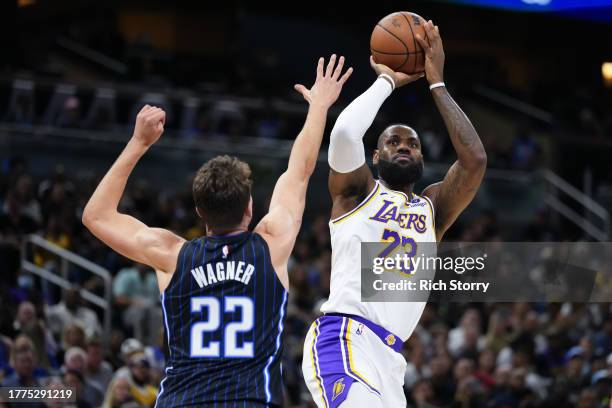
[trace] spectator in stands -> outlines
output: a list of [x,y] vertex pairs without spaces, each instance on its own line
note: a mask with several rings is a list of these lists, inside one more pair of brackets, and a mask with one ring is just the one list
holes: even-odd
[[21,334],[27,337],[32,341],[34,349],[36,353],[36,361],[43,367],[48,368],[50,367],[49,360],[47,356],[47,336],[46,329],[43,322],[38,319],[34,305],[30,302],[26,301],[21,303],[18,308],[14,326],[16,333]]
[[[45,387],[50,390],[62,390],[67,389],[61,378],[55,377],[50,377],[46,382]],[[47,408],[62,408],[66,405],[64,401],[59,398],[55,399],[51,398],[44,403]],[[78,405],[75,407],[80,408]]]
[[73,370],[66,370],[63,376],[63,380],[66,385],[74,390],[76,397],[76,404],[78,408],[95,408],[99,405],[94,405],[88,400],[88,396],[85,389],[83,376],[79,371]]
[[453,380],[451,375],[452,361],[448,354],[440,354],[433,358],[430,363],[431,375],[430,379],[436,400],[439,405],[449,405],[454,399],[455,388]]
[[129,377],[129,363],[132,356],[137,354],[144,353],[144,347],[142,343],[138,340],[134,338],[128,338],[121,343],[120,348],[121,363],[120,366],[115,373],[114,377]]
[[125,364],[121,351],[121,346],[125,339],[124,332],[114,327],[111,331],[109,342],[109,351],[107,355],[108,360],[111,365],[113,369],[117,369]]
[[17,180],[13,190],[14,198],[20,203],[21,213],[26,216],[32,219],[36,224],[41,225],[42,221],[42,216],[39,202],[36,199],[32,177],[26,174],[22,174]]
[[151,269],[144,265],[140,264],[135,264],[131,267],[121,269],[113,281],[113,289],[114,301],[123,311],[122,313],[124,326],[132,330],[134,337],[141,341],[149,339],[155,334],[162,323],[161,309],[159,306],[159,291],[155,274]]
[[101,408],[138,408],[143,407],[134,398],[130,389],[130,384],[127,378],[119,377],[111,382],[109,386],[103,403]]
[[576,408],[602,408],[610,406],[604,403],[606,402],[601,400],[602,404],[599,404],[597,400],[597,394],[595,390],[590,388],[584,388],[581,392],[576,403]]
[[467,406],[473,406],[478,407],[483,405],[483,399],[484,397],[483,390],[480,384],[473,376],[470,376],[457,382],[456,390],[454,398],[454,405]]
[[496,373],[496,382],[497,386],[494,390],[488,406],[493,407],[514,407],[525,406],[530,402],[534,402],[536,399],[535,395],[529,391],[525,384],[525,379],[526,373],[524,369],[511,369],[507,367],[503,367],[498,369]]
[[[47,216],[42,235],[44,239],[57,246],[64,249],[70,249],[71,245],[71,240],[69,232],[61,219],[61,215],[57,213],[51,213]],[[58,257],[42,249],[35,254],[35,263],[39,266],[52,270],[59,270]]]
[[130,391],[135,401],[144,406],[150,406],[155,402],[158,390],[152,383],[150,364],[146,356],[143,352],[137,352],[130,355],[128,359],[127,366],[128,370],[120,370],[115,374],[115,379],[122,378],[127,379],[130,385]]
[[485,339],[485,345],[495,353],[497,353],[509,345],[513,335],[510,330],[507,310],[501,309],[495,311],[490,315],[488,329]]
[[496,354],[494,350],[490,349],[484,349],[480,354],[478,358],[477,367],[474,373],[475,378],[477,379],[486,390],[492,389],[495,385],[494,371],[496,366]]
[[113,370],[111,365],[103,359],[103,353],[100,341],[96,338],[90,338],[87,342],[87,353],[86,362],[85,379],[97,388],[101,390],[106,390],[113,376]]
[[6,239],[10,239],[15,242],[19,242],[23,235],[35,232],[39,227],[35,220],[22,211],[23,209],[21,204],[13,192],[9,190],[0,215],[0,232],[4,237]]
[[39,378],[43,376],[44,370],[37,369],[36,352],[32,343],[26,336],[20,336],[15,341],[11,353],[11,366],[14,372],[3,380],[2,386],[7,387],[35,387],[40,385]]
[[86,338],[101,334],[101,325],[95,312],[89,308],[83,305],[83,301],[80,293],[80,289],[77,285],[64,291],[64,296],[63,300],[56,304],[47,308],[46,313],[46,317],[50,330],[54,335],[59,336],[66,327],[73,323],[79,324],[85,331]]
[[574,405],[577,401],[580,393],[583,388],[589,385],[589,379],[585,378],[583,369],[585,362],[582,348],[578,346],[574,346],[567,352],[565,357],[566,363],[564,372],[556,377],[557,386],[567,389],[569,401]]
[[[594,373],[591,379],[591,389],[595,392],[599,407],[609,407],[611,402],[612,392],[612,374],[607,369],[603,369]],[[577,404],[581,403],[580,402],[581,394]]]
[[72,347],[66,350],[64,358],[64,370],[67,372],[73,372],[79,374],[80,387],[82,388],[81,398],[93,407],[99,407],[104,397],[104,389],[99,387],[94,383],[86,379],[87,365],[87,354],[82,348],[76,347]]
[[86,338],[85,333],[80,323],[73,322],[68,324],[64,329],[62,336],[62,349],[67,350],[72,347],[78,347],[85,350],[86,344]]
[[54,168],[50,177],[42,181],[39,186],[39,196],[41,200],[41,209],[44,220],[48,220],[53,215],[59,217],[60,228],[62,232],[72,232],[70,228],[75,222],[74,195],[75,186],[65,174],[65,169],[61,164]]
[[434,408],[438,406],[432,385],[427,379],[422,379],[417,381],[411,389],[410,396],[407,397],[408,402],[407,406],[410,408]]
[[456,357],[459,355],[466,344],[466,331],[471,331],[476,330],[479,334],[480,330],[480,316],[478,310],[471,308],[465,311],[461,319],[461,322],[459,326],[449,331],[448,348],[452,355]]

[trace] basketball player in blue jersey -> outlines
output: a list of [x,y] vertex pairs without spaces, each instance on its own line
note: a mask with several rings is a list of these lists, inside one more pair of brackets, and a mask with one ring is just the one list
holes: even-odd
[[350,104],[339,116],[331,134],[328,159],[330,167],[329,187],[333,203],[330,223],[332,254],[330,296],[320,309],[325,314],[314,322],[305,340],[302,369],[307,386],[319,408],[336,407],[397,408],[407,406],[403,389],[406,361],[399,352],[417,324],[425,306],[425,302],[360,302],[361,242],[387,242],[412,257],[422,243],[434,245],[441,240],[445,232],[474,197],[485,172],[486,152],[472,124],[452,98],[443,83],[444,52],[438,28],[429,21],[424,25],[428,40],[417,38],[426,53],[425,73],[436,105],[447,127],[457,158],[442,181],[429,186],[419,196],[412,189],[423,173],[423,160],[420,141],[416,131],[404,124],[391,125],[381,133],[372,160],[379,173],[376,181],[366,163],[362,139],[383,102],[395,89],[418,79],[419,75],[408,76],[371,61],[378,78],[369,89]]
[[97,237],[119,253],[135,261],[156,269],[170,354],[156,403],[156,407],[258,407],[281,406],[283,402],[280,360],[282,349],[282,332],[286,307],[288,282],[287,263],[301,224],[309,179],[315,167],[323,135],[328,110],[338,97],[344,84],[353,71],[350,67],[343,75],[344,58],[333,55],[325,69],[323,57],[318,62],[316,80],[310,90],[302,85],[294,86],[310,105],[304,126],[294,142],[287,169],[278,180],[272,194],[269,211],[251,232],[248,228],[252,218],[251,173],[248,165],[234,157],[222,156],[210,160],[197,171],[193,185],[195,209],[206,225],[206,236],[188,241],[167,230],[150,227],[130,215],[120,213],[117,208],[129,177],[138,161],[164,132],[165,112],[157,107],[145,106],[137,115],[134,133],[124,150],[97,187],[83,212],[83,224]]

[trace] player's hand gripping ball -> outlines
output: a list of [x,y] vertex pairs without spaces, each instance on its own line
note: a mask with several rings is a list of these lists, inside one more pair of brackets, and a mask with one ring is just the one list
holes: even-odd
[[405,73],[409,75],[423,73],[425,69],[425,53],[422,47],[417,40],[416,35],[420,34],[422,38],[426,38],[425,29],[425,20],[417,14],[403,11],[390,14],[379,21],[376,25],[371,35],[370,44],[370,49],[375,63],[383,64],[389,67],[392,71]]

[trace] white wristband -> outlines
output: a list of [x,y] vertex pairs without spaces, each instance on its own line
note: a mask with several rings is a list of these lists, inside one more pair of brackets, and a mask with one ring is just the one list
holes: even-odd
[[393,79],[390,75],[386,74],[383,73],[378,76],[378,78],[382,78],[381,77],[387,80],[390,84],[392,88],[392,92],[395,88],[395,83]]
[[445,87],[445,83],[443,82],[439,82],[437,83],[431,84],[429,87],[430,90],[432,90],[439,87]]

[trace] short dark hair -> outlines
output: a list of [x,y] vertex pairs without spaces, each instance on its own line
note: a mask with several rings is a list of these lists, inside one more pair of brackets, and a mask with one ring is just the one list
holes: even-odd
[[63,373],[64,377],[68,375],[72,375],[76,377],[79,381],[79,382],[84,383],[85,381],[83,374],[80,371],[72,369],[64,369]]
[[252,183],[251,176],[251,170],[248,164],[234,157],[224,155],[215,157],[204,164],[197,172],[193,184],[193,194],[196,207],[202,211],[207,225],[215,227],[229,227],[238,225],[241,221],[245,210],[249,203]]
[[415,129],[408,125],[404,123],[393,123],[387,126],[383,130],[379,135],[377,142],[376,148],[380,150],[380,145],[382,141],[383,137],[387,132],[390,129],[394,127],[405,127],[411,130],[417,137],[418,139],[418,134]]

